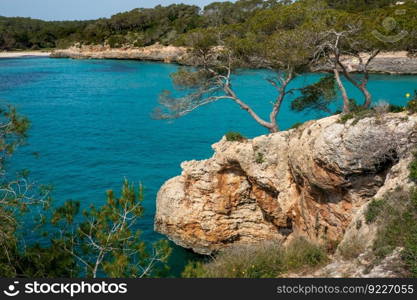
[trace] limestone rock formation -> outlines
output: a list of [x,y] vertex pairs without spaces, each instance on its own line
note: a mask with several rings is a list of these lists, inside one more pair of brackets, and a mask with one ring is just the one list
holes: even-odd
[[[158,44],[144,47],[134,47],[112,48],[107,45],[92,45],[74,46],[67,49],[58,49],[53,51],[49,57],[58,58],[89,59],[124,59],[148,61],[156,61],[168,63],[177,63],[183,65],[201,65],[200,59],[190,56],[186,47],[166,46]],[[398,52],[384,52],[379,54],[371,63],[368,68],[371,73],[406,74],[417,74],[417,58],[409,56],[407,52],[403,51]],[[349,71],[356,72],[359,64],[357,58],[349,57],[344,57],[343,61]],[[319,65],[311,69],[316,72],[331,71],[331,67],[324,65]],[[262,66],[259,62],[255,64]],[[247,67],[251,67],[249,64]]]
[[[410,56],[407,51],[398,51],[396,52],[383,52],[373,59],[371,63],[369,64],[368,69],[371,73],[402,74],[417,74],[417,60],[415,56]],[[357,57],[344,56],[342,58],[342,62],[350,72],[354,72],[358,71],[359,67],[359,61]],[[331,71],[331,66],[327,65],[320,65],[313,68],[313,71]],[[362,54],[362,59],[367,59],[369,55]]]
[[168,63],[192,63],[187,61],[190,59],[187,53],[187,49],[182,47],[166,46],[156,44],[151,46],[138,48],[110,48],[109,46],[95,45],[87,45],[79,47],[71,47],[67,49],[59,49],[52,52],[50,56],[56,58],[92,59],[128,59],[133,60],[156,61],[160,61]]
[[292,273],[287,274],[283,277],[294,278],[313,278],[317,277],[330,278],[401,278],[408,277],[409,275],[401,258],[401,252],[403,249],[399,247],[376,264],[374,256],[371,251],[365,251],[356,258],[346,260],[335,258],[327,265],[317,270],[304,272]]
[[[417,138],[417,116],[404,113],[389,113],[357,120],[352,119],[342,124],[339,115],[308,122],[296,129],[262,136],[240,142],[229,142],[224,138],[213,146],[215,153],[212,158],[201,161],[189,161],[182,164],[182,174],[165,182],[158,194],[154,229],[166,235],[177,244],[203,254],[209,254],[234,244],[254,243],[275,239],[286,242],[297,236],[306,236],[309,240],[331,245],[358,233],[353,223],[361,214],[366,204],[375,196],[408,182],[408,162]],[[373,229],[362,226],[362,234],[369,235]]]

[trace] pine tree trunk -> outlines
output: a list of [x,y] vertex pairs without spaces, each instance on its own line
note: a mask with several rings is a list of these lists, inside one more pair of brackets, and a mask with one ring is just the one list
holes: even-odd
[[343,113],[345,114],[350,112],[350,103],[349,98],[347,94],[347,92],[341,80],[339,70],[338,72],[337,68],[334,68],[334,73],[337,84],[342,95],[343,101]]

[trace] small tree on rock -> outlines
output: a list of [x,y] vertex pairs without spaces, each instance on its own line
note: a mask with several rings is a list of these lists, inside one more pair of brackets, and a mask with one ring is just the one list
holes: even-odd
[[[343,113],[349,113],[351,102],[346,89],[341,79],[341,74],[363,94],[364,98],[363,108],[368,109],[372,103],[372,96],[367,86],[369,81],[369,64],[376,58],[380,51],[376,44],[371,44],[370,39],[364,39],[361,30],[359,26],[354,26],[344,31],[337,31],[333,29],[322,33],[321,41],[317,47],[316,56],[317,61],[323,62],[332,69],[337,85],[341,93],[343,100]],[[348,63],[348,59],[356,59],[357,64],[357,68],[352,68]],[[352,73],[358,73],[357,77]]]
[[[314,52],[315,34],[306,30],[279,31],[270,36],[264,37],[248,36],[242,39],[238,38],[232,38],[223,43],[220,32],[210,32],[209,30],[203,33],[196,32],[190,39],[191,55],[195,56],[200,62],[200,66],[195,70],[182,68],[171,76],[176,87],[187,92],[183,97],[174,97],[170,91],[166,91],[161,94],[159,101],[161,106],[155,110],[154,117],[158,119],[175,119],[183,116],[202,106],[222,100],[228,100],[232,101],[245,111],[260,125],[272,133],[280,131],[277,119],[283,101],[293,90],[289,88],[290,84],[300,73],[304,72]],[[270,69],[275,74],[266,80],[276,89],[276,96],[272,103],[272,107],[268,119],[264,119],[255,112],[242,98],[237,95],[232,83],[232,75],[238,67],[244,66],[256,67],[261,66]]]

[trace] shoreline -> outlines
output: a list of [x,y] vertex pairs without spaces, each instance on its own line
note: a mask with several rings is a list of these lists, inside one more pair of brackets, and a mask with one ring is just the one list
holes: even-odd
[[[166,46],[155,44],[155,45],[139,48],[110,48],[107,46],[101,46],[97,45],[93,46],[73,47],[65,49],[57,49],[50,51],[22,51],[0,52],[0,59],[5,58],[20,58],[41,57],[60,58],[83,59],[105,59],[128,60],[150,61],[166,63],[172,63],[182,65],[194,66],[199,63],[191,58],[184,47]],[[383,52],[379,54],[369,66],[370,73],[378,74],[403,75],[417,75],[417,58],[408,56],[406,51],[399,51],[397,52]],[[358,62],[356,58],[348,57],[344,57],[344,61],[348,69],[352,72],[356,72],[358,68]],[[324,72],[329,72],[329,67],[325,65],[319,65],[310,70],[315,73]]]
[[52,58],[92,59],[110,59],[129,60],[150,61],[154,61],[166,63],[176,63],[190,65],[194,65],[194,61],[191,60],[187,54],[187,49],[183,47],[165,46],[159,44],[155,44],[150,46],[134,48],[111,48],[108,46],[94,45],[78,47],[72,47],[65,49],[57,49],[52,52],[50,56]]
[[13,51],[9,52],[0,52],[0,59],[5,58],[15,58],[34,57],[49,57],[51,54],[51,52],[35,51]]
[[[94,46],[71,47],[67,49],[58,49],[53,51],[50,57],[55,58],[90,59],[109,59],[151,61],[156,61],[166,63],[176,63],[180,65],[196,66],[200,63],[187,54],[187,48],[183,47],[169,46],[165,46],[158,44],[149,46],[140,48],[111,48],[107,46],[94,45]],[[417,57],[410,57],[406,51],[397,51],[395,52],[381,52],[370,64],[368,69],[370,73],[380,74],[401,75],[417,75]],[[357,58],[345,56],[343,60],[350,72],[357,72],[359,68],[359,62]],[[316,66],[311,69],[312,72],[329,72],[329,66],[324,64]]]

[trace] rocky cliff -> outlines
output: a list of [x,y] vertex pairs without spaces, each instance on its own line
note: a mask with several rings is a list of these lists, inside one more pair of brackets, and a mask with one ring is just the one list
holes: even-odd
[[363,236],[370,246],[376,229],[366,225],[358,229],[356,225],[369,201],[401,186],[405,187],[411,184],[408,179],[408,164],[417,139],[417,116],[404,113],[388,113],[360,119],[352,119],[343,124],[338,115],[306,123],[299,128],[240,141],[228,141],[224,138],[213,146],[215,153],[212,158],[201,161],[189,161],[182,164],[182,174],[166,182],[158,192],[155,229],[168,237],[177,244],[203,254],[209,254],[234,244],[243,244],[275,239],[285,242],[302,235],[312,241],[331,245],[340,242],[347,243],[357,236]]
[[151,46],[139,48],[110,48],[109,46],[93,45],[90,46],[72,47],[65,49],[54,50],[49,57],[58,58],[91,59],[127,59],[134,60],[155,61],[159,61],[169,63],[173,63],[192,64],[188,55],[187,54],[187,49],[182,47],[164,46],[157,44]]
[[[383,52],[373,59],[371,63],[369,64],[368,69],[370,73],[398,74],[417,74],[417,57],[408,55],[408,52],[404,51],[398,51],[396,52]],[[360,69],[359,64],[358,58],[346,56],[342,58],[342,62],[350,72],[356,72]],[[324,65],[319,65],[315,67],[314,66],[313,71],[331,71],[331,67]],[[366,60],[369,56],[369,55],[362,54],[361,57]]]

